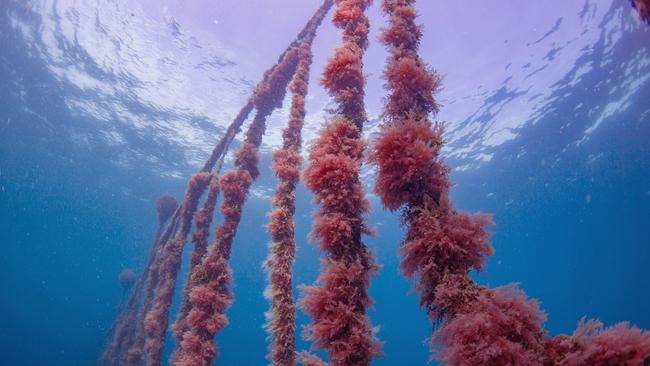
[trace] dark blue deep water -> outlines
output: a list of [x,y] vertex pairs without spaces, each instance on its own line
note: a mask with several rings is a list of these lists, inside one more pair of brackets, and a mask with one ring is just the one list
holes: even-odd
[[[181,198],[187,180],[205,158],[262,73],[272,63],[320,2],[284,0],[275,5],[260,0],[211,2],[183,6],[181,1],[0,1],[0,365],[94,365],[123,294],[117,276],[123,268],[142,269],[156,225],[155,197],[167,192]],[[420,3],[421,22],[426,26],[421,56],[444,75],[441,119],[447,123],[447,161],[453,169],[453,198],[460,210],[493,212],[496,226],[491,229],[495,254],[477,280],[492,287],[514,282],[539,301],[548,318],[545,327],[551,334],[570,333],[582,317],[598,318],[608,326],[624,320],[647,330],[650,325],[650,29],[624,0],[561,0],[531,4],[500,0],[489,7],[478,0],[456,5]],[[264,229],[275,180],[268,166],[286,115],[286,109],[275,114],[270,124],[261,176],[246,207],[232,255],[235,302],[228,314],[232,323],[216,338],[221,350],[218,365],[263,365],[266,346],[262,325],[267,304],[262,295],[266,276],[261,268],[270,238]],[[426,364],[431,327],[398,269],[397,251],[402,235],[397,215],[384,211],[371,195],[372,210],[367,222],[377,230],[377,237],[365,239],[383,267],[370,288],[375,305],[370,314],[386,353],[374,365]],[[313,208],[310,193],[300,186],[298,198],[296,284],[312,284],[318,273],[320,253],[307,239]],[[305,139],[309,142],[321,126],[328,99],[316,81],[338,38],[335,30],[327,22],[317,40]],[[375,43],[368,52],[369,139],[381,113],[383,48]],[[375,7],[370,11],[374,40],[385,20]],[[371,191],[373,174],[370,168],[364,176]],[[300,325],[309,320],[299,312]],[[168,353],[175,345],[168,339]]]

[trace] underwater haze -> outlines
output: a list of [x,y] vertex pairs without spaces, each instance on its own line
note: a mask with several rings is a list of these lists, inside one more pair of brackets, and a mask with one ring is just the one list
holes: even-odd
[[[168,192],[181,200],[188,180],[200,167],[261,78],[320,5],[321,0],[36,0],[30,1],[0,0],[0,313],[0,365],[94,365],[101,354],[107,333],[127,293],[120,284],[122,270],[143,271],[156,227],[156,197]],[[425,26],[419,55],[442,76],[437,119],[445,123],[444,161],[451,167],[452,199],[459,210],[492,213],[496,225],[489,228],[495,253],[488,261],[485,272],[474,276],[478,283],[494,287],[516,282],[549,316],[543,327],[551,334],[571,333],[581,318],[598,318],[607,326],[626,321],[645,330],[650,326],[650,27],[626,0],[469,1],[418,1],[419,22]],[[230,323],[216,338],[220,351],[216,364],[238,366],[266,364],[267,335],[263,327],[268,303],[263,295],[267,277],[262,267],[271,239],[264,228],[277,181],[272,172],[270,153],[280,146],[290,107],[288,100],[270,117],[261,149],[261,176],[253,185],[232,250],[234,305],[227,311]],[[373,192],[375,170],[364,166],[362,176],[371,206],[367,222],[378,234],[364,239],[382,268],[371,281],[369,315],[385,347],[373,365],[425,365],[430,358],[431,325],[408,281],[400,274],[398,251],[403,235],[399,215],[385,210]],[[319,83],[323,68],[341,38],[327,17],[317,32],[303,137],[305,152],[323,126],[333,102]],[[377,0],[368,10],[371,25],[370,44],[364,59],[368,141],[377,135],[386,94],[382,73],[388,53],[377,39],[387,23]],[[295,286],[315,282],[322,253],[309,239],[314,207],[312,194],[301,184],[297,190]],[[179,305],[190,249],[188,244],[171,312],[173,320]],[[164,360],[174,350],[176,341],[168,335]],[[310,320],[298,309],[298,330]],[[310,344],[298,336],[297,349],[309,349]]]

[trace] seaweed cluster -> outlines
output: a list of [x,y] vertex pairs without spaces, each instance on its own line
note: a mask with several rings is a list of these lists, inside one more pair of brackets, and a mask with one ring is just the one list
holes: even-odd
[[[382,344],[375,336],[367,310],[372,303],[367,290],[378,267],[362,236],[373,234],[364,221],[369,209],[359,172],[366,160],[377,168],[375,191],[386,209],[400,212],[406,234],[400,247],[401,271],[414,285],[432,326],[431,357],[444,365],[504,365],[575,366],[650,365],[650,334],[624,322],[607,329],[599,322],[582,320],[574,334],[551,337],[542,327],[547,315],[515,285],[489,289],[474,282],[469,273],[482,271],[492,250],[486,228],[493,224],[489,215],[457,212],[450,198],[450,168],[442,161],[443,126],[432,121],[439,108],[435,95],[441,79],[418,55],[423,28],[416,22],[415,0],[383,0],[381,8],[390,21],[380,39],[390,52],[384,73],[387,95],[380,132],[368,147],[362,136],[365,121],[363,57],[368,44],[369,21],[365,14],[371,0],[326,0],[274,66],[270,68],[217,144],[201,170],[191,178],[180,206],[170,195],[158,199],[159,223],[147,266],[137,281],[132,274],[124,282],[135,286],[114,325],[100,363],[106,365],[160,365],[169,315],[184,247],[189,235],[194,246],[180,309],[172,330],[178,344],[169,361],[173,366],[211,365],[219,353],[213,337],[228,324],[226,312],[232,302],[230,260],[231,250],[251,185],[259,175],[259,150],[269,114],[281,106],[288,89],[291,93],[291,109],[281,148],[273,153],[273,170],[279,180],[267,229],[273,241],[264,266],[269,276],[266,296],[270,302],[266,326],[269,336],[268,359],[273,366],[292,366],[299,362],[307,366],[369,366],[381,353]],[[341,43],[325,67],[321,82],[337,106],[309,151],[309,163],[302,175],[305,185],[314,193],[316,209],[311,234],[324,254],[320,274],[314,286],[302,286],[298,306],[313,319],[302,336],[327,355],[327,362],[309,352],[296,350],[292,269],[295,253],[295,190],[301,179],[302,158],[300,154],[313,43],[319,25],[334,5],[333,24],[341,30]],[[223,159],[246,118],[255,109],[255,115],[241,146],[234,154],[234,168],[221,176]],[[222,219],[210,244],[210,232],[219,194],[224,195],[219,209]],[[637,0],[633,4],[647,20],[649,3]]]

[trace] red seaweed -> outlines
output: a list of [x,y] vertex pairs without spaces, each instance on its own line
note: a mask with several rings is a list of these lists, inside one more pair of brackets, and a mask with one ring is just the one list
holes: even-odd
[[464,283],[469,271],[483,269],[485,258],[492,253],[484,227],[491,224],[490,216],[461,214],[454,211],[448,197],[451,184],[448,177],[449,169],[440,159],[440,151],[443,145],[442,128],[430,122],[429,115],[438,111],[438,106],[433,96],[439,85],[439,79],[436,73],[428,68],[417,54],[422,30],[415,22],[414,0],[383,0],[383,10],[390,18],[390,26],[383,31],[382,40],[389,47],[390,55],[385,71],[386,87],[390,92],[384,112],[385,121],[373,146],[369,159],[378,169],[375,190],[384,206],[391,210],[402,209],[403,221],[407,229],[406,237],[400,251],[402,271],[408,279],[417,279],[416,288],[420,296],[420,304],[434,323],[438,321],[449,312],[455,312],[456,301],[464,299],[459,296],[442,308],[436,304],[436,288],[446,279],[455,279]]
[[569,336],[563,335],[558,336],[549,341],[547,345],[547,357],[543,366],[557,365],[562,366],[571,366],[592,365],[596,366],[619,365],[632,365],[645,366],[650,364],[650,334],[625,322],[618,324],[606,329],[601,322],[594,320],[587,321],[582,319],[573,335]]
[[176,283],[177,274],[180,268],[182,253],[186,238],[191,228],[192,217],[197,208],[201,196],[210,182],[211,173],[202,172],[193,176],[189,183],[185,198],[181,207],[180,228],[174,239],[167,242],[161,250],[158,263],[153,267],[157,269],[158,282],[151,307],[147,312],[143,320],[146,337],[143,350],[147,353],[146,365],[160,365],[164,343],[164,336],[168,322],[168,310],[171,303]]
[[[321,81],[338,107],[308,152],[310,163],[302,177],[318,203],[311,235],[325,254],[316,286],[302,286],[299,307],[313,319],[302,334],[316,349],[325,351],[332,366],[368,366],[381,352],[381,344],[375,337],[366,309],[373,304],[368,293],[371,278],[378,269],[372,254],[362,241],[362,235],[371,233],[364,223],[369,207],[359,175],[366,147],[361,135],[365,118],[363,57],[368,44],[369,21],[364,13],[371,0],[326,0],[264,78],[214,148],[201,170],[192,177],[180,208],[172,196],[162,196],[157,202],[159,225],[148,263],[111,329],[111,337],[99,362],[106,365],[141,365],[145,351],[147,365],[160,365],[168,319],[185,241],[194,224],[192,255],[181,307],[172,331],[179,343],[169,362],[178,366],[211,365],[218,352],[213,337],[229,323],[225,313],[232,302],[230,260],[232,246],[250,187],[259,175],[259,149],[265,130],[267,117],[281,105],[291,78],[292,106],[281,149],[273,154],[273,169],[279,180],[267,228],[273,240],[267,261],[269,310],[266,327],[271,341],[267,358],[276,366],[294,366],[297,360],[305,366],[325,366],[326,362],[308,352],[295,353],[295,308],[292,291],[292,266],[295,254],[295,189],[300,179],[301,139],[313,36],[332,4],[337,5],[331,21],[342,30],[343,43],[325,67]],[[492,224],[490,215],[458,213],[450,200],[450,170],[441,157],[443,126],[429,119],[440,109],[434,96],[441,80],[417,55],[423,30],[416,22],[415,0],[383,0],[383,12],[391,18],[380,39],[390,50],[384,75],[389,93],[383,113],[384,121],[367,159],[378,168],[375,191],[386,209],[400,212],[407,233],[400,249],[400,268],[406,278],[414,281],[421,305],[434,326],[431,341],[432,358],[444,365],[624,366],[650,364],[650,334],[623,322],[606,329],[599,321],[583,319],[573,334],[550,337],[542,327],[546,317],[537,303],[514,285],[493,289],[476,284],[469,273],[482,271],[492,251],[486,228]],[[218,178],[229,146],[254,107],[257,112],[240,148],[234,155],[235,169]],[[219,191],[224,192],[220,212],[224,216],[211,246],[207,243]],[[631,0],[643,19],[650,23],[648,0]],[[203,208],[197,212],[199,201],[209,187]],[[132,285],[134,273],[123,281]]]
[[159,242],[162,231],[165,224],[175,212],[178,207],[178,203],[174,197],[168,194],[157,197],[156,203],[158,222],[148,262],[143,272],[138,278],[127,302],[124,308],[116,320],[112,327],[111,340],[106,346],[99,363],[105,365],[117,365],[121,363],[127,363],[126,358],[126,354],[136,341],[137,335],[141,330],[139,319],[139,309],[144,301],[142,292],[151,274],[151,267],[159,247]]
[[300,177],[302,159],[300,155],[301,145],[301,135],[305,114],[305,100],[307,92],[312,55],[311,50],[312,39],[305,39],[300,51],[300,59],[296,72],[289,88],[292,92],[292,103],[288,125],[283,132],[283,147],[273,154],[273,171],[280,178],[273,201],[273,211],[269,214],[270,220],[267,229],[272,238],[269,256],[264,265],[268,273],[268,285],[265,294],[270,302],[270,308],[267,314],[267,322],[265,326],[269,335],[270,343],[267,357],[273,366],[295,366],[295,309],[292,290],[292,266],[295,255],[294,225],[293,216],[295,212],[295,189]]
[[[189,283],[193,269],[201,262],[207,251],[210,225],[213,219],[217,198],[220,191],[219,177],[214,173],[210,180],[208,193],[203,208],[195,214],[194,219],[195,230],[192,234],[191,239],[194,244],[194,250],[191,256],[190,265],[187,282]],[[190,286],[185,286],[183,293],[184,302],[182,303],[177,320],[174,324],[173,329],[173,333],[176,338],[180,339],[186,327],[185,321],[185,317],[189,311],[189,304],[186,299],[189,299]]]
[[[215,147],[198,175],[206,177],[203,187],[196,192],[189,189],[181,208],[175,210],[171,219],[165,230],[158,232],[149,263],[145,269],[146,276],[141,277],[142,286],[137,285],[133,292],[142,302],[138,309],[133,309],[127,316],[118,318],[122,327],[111,332],[114,340],[108,347],[100,362],[106,364],[117,364],[140,365],[146,352],[148,365],[160,364],[160,360],[168,318],[168,311],[173,295],[183,247],[191,228],[191,218],[194,217],[196,229],[191,238],[196,248],[192,254],[191,268],[197,265],[207,251],[207,238],[219,189],[219,181],[210,172],[218,174],[229,146],[253,107],[258,107],[258,116],[267,115],[280,104],[284,91],[278,93],[276,84],[279,80],[269,80],[274,76],[286,74],[288,70],[277,70],[280,66],[293,64],[295,70],[295,48],[301,44],[303,38],[310,36],[316,30],[324,15],[332,4],[332,0],[325,0],[322,6],[302,30],[296,39],[278,59],[278,63],[265,73],[263,80],[259,83],[253,95],[235,118]],[[263,128],[259,131],[249,131],[248,140],[259,145]],[[209,184],[210,189],[202,210],[196,213],[198,202]],[[184,315],[180,315],[180,321],[174,331],[180,337],[184,330]],[[241,162],[246,162],[246,149],[243,148]],[[259,128],[260,123],[253,123],[253,129]],[[184,297],[189,297],[189,286]],[[161,202],[161,209],[164,209],[165,202]],[[249,167],[253,167],[257,163],[251,163]],[[187,310],[182,308],[181,313]],[[227,227],[221,229],[226,231]]]
[[390,18],[390,27],[383,32],[382,40],[389,48],[391,54],[385,71],[386,87],[390,92],[384,111],[384,122],[369,158],[378,168],[375,191],[386,209],[401,210],[406,236],[400,250],[401,268],[405,276],[416,281],[415,287],[420,297],[420,303],[437,330],[431,340],[433,358],[445,365],[465,366],[518,365],[564,365],[568,366],[589,365],[644,365],[650,363],[650,335],[625,323],[603,331],[602,324],[590,322],[582,325],[572,337],[561,335],[551,339],[542,327],[546,317],[539,309],[538,303],[513,286],[491,289],[477,285],[469,276],[471,270],[481,271],[492,252],[485,227],[491,225],[491,218],[485,214],[472,215],[457,212],[449,199],[450,182],[449,169],[439,157],[443,142],[441,126],[430,123],[429,116],[439,110],[434,95],[440,79],[417,55],[422,30],[416,23],[415,0],[383,0],[383,10]]
[[[273,110],[281,105],[285,95],[286,88],[297,67],[299,52],[297,47],[288,51],[283,63],[280,64],[267,75],[269,82],[256,89],[254,101],[258,111],[254,120],[246,134],[245,140],[241,148],[235,155],[236,170],[226,173],[221,180],[224,199],[220,208],[224,221],[217,229],[216,237],[203,260],[191,272],[187,286],[190,288],[187,303],[180,306],[190,309],[185,316],[182,312],[179,321],[186,323],[186,328],[179,340],[179,346],[169,361],[175,365],[207,365],[216,357],[217,351],[213,341],[214,335],[228,323],[225,313],[233,298],[230,291],[231,275],[228,265],[232,244],[241,216],[242,207],[246,200],[250,186],[259,174],[259,159],[257,151],[264,133],[266,118]],[[314,33],[319,23],[310,23],[312,30],[309,34]]]
[[218,227],[215,241],[209,248],[207,254],[191,273],[188,311],[184,320],[187,324],[187,328],[182,334],[178,349],[171,359],[173,365],[209,365],[217,353],[213,341],[214,335],[228,323],[225,313],[231,302],[232,296],[230,291],[231,275],[228,265],[232,243],[241,217],[242,207],[246,200],[250,186],[259,174],[258,169],[259,160],[257,150],[264,132],[266,118],[276,105],[277,101],[282,101],[284,88],[295,67],[295,60],[277,69],[278,73],[277,77],[278,85],[262,92],[272,101],[259,97],[258,112],[247,134],[243,145],[235,155],[235,165],[237,169],[226,173],[221,179],[221,184],[224,198],[220,209],[224,219],[222,224]]
[[546,335],[541,326],[546,317],[539,309],[536,301],[527,299],[525,294],[512,285],[503,288],[491,289],[479,288],[473,301],[456,313],[454,318],[443,325],[433,338],[434,345],[442,345],[436,357],[444,365],[464,366],[487,365],[541,365],[544,358]]
[[[315,286],[302,287],[301,307],[314,321],[305,328],[304,336],[314,342],[314,348],[326,350],[331,365],[370,365],[372,358],[380,354],[381,344],[375,338],[366,310],[372,303],[368,293],[371,277],[377,270],[372,254],[362,242],[361,235],[369,231],[364,224],[364,216],[368,210],[368,203],[365,198],[359,175],[365,145],[361,136],[363,123],[366,119],[364,103],[364,80],[362,58],[367,45],[368,21],[364,12],[371,2],[367,0],[339,0],[333,18],[334,24],[343,30],[343,45],[336,50],[326,67],[321,82],[337,103],[338,113],[327,124],[309,151],[310,164],[304,172],[304,180],[307,186],[315,195],[315,202],[321,207],[315,214],[312,235],[326,255],[322,262],[322,271]],[[304,355],[300,358],[305,365],[320,365],[325,364],[314,356]]]
[[258,111],[254,120],[246,134],[245,141],[240,149],[235,155],[236,170],[227,173],[220,179],[224,198],[220,210],[224,219],[216,231],[216,237],[203,259],[190,273],[190,278],[186,286],[189,290],[189,297],[184,300],[181,309],[187,308],[186,313],[181,312],[176,324],[184,324],[175,331],[179,341],[178,347],[170,359],[172,365],[207,365],[217,356],[217,349],[213,342],[214,335],[228,324],[225,312],[232,301],[232,295],[230,291],[231,275],[228,264],[232,243],[240,220],[242,207],[247,197],[250,186],[259,174],[258,166],[259,160],[257,151],[264,133],[266,117],[276,108],[281,106],[289,82],[296,72],[300,56],[301,45],[312,40],[316,31],[332,4],[332,0],[326,0],[300,33],[300,42],[294,42],[281,58],[279,63],[265,74],[266,83],[259,85],[252,99]]

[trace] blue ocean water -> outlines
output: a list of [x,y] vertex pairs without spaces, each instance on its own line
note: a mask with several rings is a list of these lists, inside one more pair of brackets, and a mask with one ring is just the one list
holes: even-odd
[[[283,13],[268,4],[226,1],[215,11],[208,2],[182,11],[177,2],[77,1],[3,1],[0,5],[0,310],[0,365],[93,365],[123,294],[117,277],[123,268],[143,269],[156,225],[155,197],[167,192],[181,198],[188,177],[195,171],[264,70],[271,64],[320,2],[282,1],[296,7]],[[448,135],[447,161],[453,169],[453,199],[460,210],[493,212],[496,226],[491,229],[495,254],[477,281],[494,287],[517,281],[530,297],[538,299],[549,318],[544,327],[552,334],[571,332],[581,317],[598,318],[608,325],[623,321],[650,329],[650,59],[650,26],[640,21],[627,1],[555,1],[512,10],[512,1],[498,0],[488,10],[479,5],[461,16],[457,5],[419,5],[426,34],[422,57],[444,75],[445,88],[440,94]],[[247,204],[232,255],[235,302],[228,313],[231,324],[217,336],[221,365],[257,365],[265,363],[266,335],[262,327],[267,304],[262,295],[267,277],[261,268],[270,238],[263,228],[275,184],[268,154],[275,146],[286,115],[286,109],[275,114],[270,123],[260,177]],[[374,365],[426,364],[431,327],[399,269],[397,252],[402,235],[398,215],[382,210],[375,196],[369,195],[372,206],[368,221],[378,234],[365,240],[383,267],[372,283],[371,294],[376,303],[370,313],[385,352]],[[307,239],[311,223],[311,194],[300,186],[296,218],[298,250],[295,268],[295,284],[312,284],[318,273],[320,253]],[[316,80],[337,39],[336,31],[327,23],[317,39],[306,138],[308,143],[321,126],[327,101]],[[380,73],[385,56],[377,44],[368,51],[368,138],[377,126],[382,94]],[[254,29],[236,27],[249,7],[259,7],[265,19]],[[370,13],[374,33],[385,24],[376,4]],[[368,168],[363,175],[371,192],[373,172]],[[539,24],[525,22],[535,14]],[[299,312],[299,325],[309,320]],[[301,340],[298,348],[307,349],[309,344]],[[473,49],[476,57],[463,59]]]

